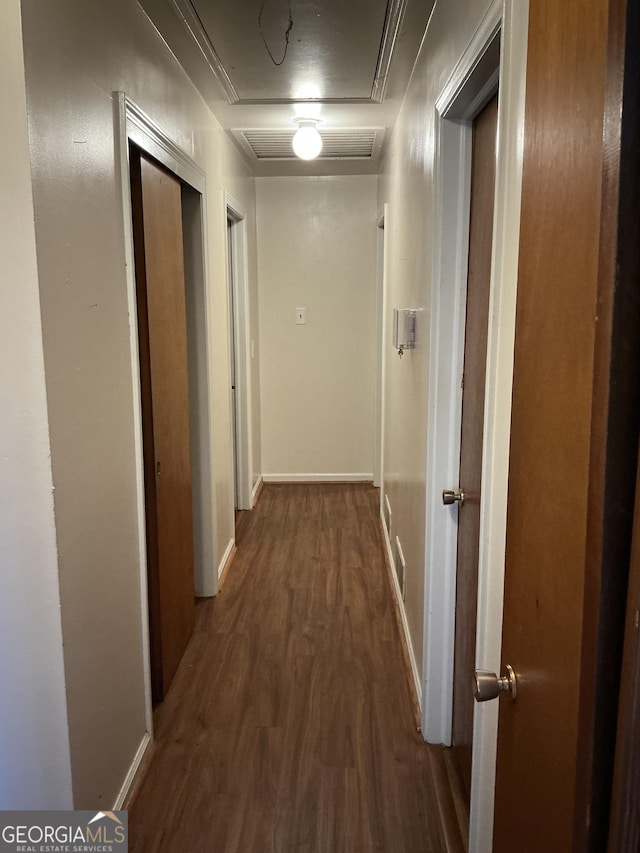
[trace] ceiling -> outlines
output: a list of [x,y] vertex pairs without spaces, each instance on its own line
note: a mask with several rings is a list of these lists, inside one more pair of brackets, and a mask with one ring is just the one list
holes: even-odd
[[[362,174],[378,172],[381,156],[398,113],[435,0],[138,0],[256,175]],[[321,156],[315,161],[298,161],[290,148],[297,118],[317,118],[324,144]]]

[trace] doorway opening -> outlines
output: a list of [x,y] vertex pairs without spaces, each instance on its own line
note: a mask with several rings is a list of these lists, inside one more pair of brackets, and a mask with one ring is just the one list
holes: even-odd
[[388,204],[385,204],[377,222],[377,276],[376,299],[376,372],[374,414],[375,418],[374,435],[373,485],[380,489],[381,511],[383,507],[382,503],[384,494],[383,482],[384,464],[384,418],[385,396],[384,392],[385,382],[385,354],[384,337],[386,325],[385,320],[385,220],[388,214]]
[[229,331],[230,351],[229,355],[231,402],[231,430],[233,473],[232,483],[233,487],[233,503],[236,514],[241,510],[239,498],[240,482],[240,461],[238,457],[239,444],[238,435],[238,423],[236,386],[237,382],[236,329],[237,319],[235,293],[234,240],[233,226],[235,222],[227,216],[228,295],[229,305]]
[[155,705],[163,701],[192,634],[195,620],[194,604],[193,537],[186,304],[182,216],[181,184],[178,178],[131,143],[130,151],[131,191],[134,243],[143,443],[148,597],[152,697]]
[[[459,484],[465,316],[468,266],[472,136],[472,120],[496,91],[500,80],[491,272],[481,467],[483,490],[480,519],[475,667],[499,670],[500,657],[510,419],[521,184],[521,148],[529,4],[494,0],[437,100],[435,120],[435,199],[430,340],[429,406],[426,511],[427,515],[423,695],[423,732],[428,742],[452,744],[457,541],[458,523],[456,507],[443,506],[442,492]],[[497,708],[476,706],[473,710],[473,741],[469,827],[472,850],[490,849],[493,813],[493,778],[496,756]]]
[[227,232],[227,252],[229,331],[229,376],[232,482],[234,486],[234,508],[236,512],[236,524],[239,520],[238,514],[252,509],[254,496],[251,428],[250,365],[254,343],[250,337],[248,320],[249,314],[247,239],[247,214],[243,207],[229,194],[225,192],[225,209]]
[[137,519],[140,589],[140,623],[143,651],[142,665],[145,684],[147,733],[136,758],[136,766],[142,761],[153,732],[147,564],[149,549],[145,500],[145,475],[138,316],[130,178],[130,152],[132,147],[178,183],[182,239],[187,350],[189,440],[191,449],[193,590],[198,597],[210,597],[218,592],[214,556],[215,539],[210,440],[211,406],[209,357],[210,325],[207,292],[205,177],[200,167],[138,107],[121,92],[115,92],[114,97],[120,170],[130,327],[130,353],[132,384],[133,423],[137,492]]
[[468,265],[466,298],[462,392],[459,481],[458,487],[466,497],[457,506],[456,604],[454,626],[454,644],[452,749],[467,804],[470,800],[473,733],[474,699],[469,687],[470,675],[475,668],[478,585],[478,566],[480,513],[482,493],[482,456],[484,429],[484,407],[488,322],[493,234],[493,213],[495,190],[495,160],[498,102],[496,93],[473,119]]

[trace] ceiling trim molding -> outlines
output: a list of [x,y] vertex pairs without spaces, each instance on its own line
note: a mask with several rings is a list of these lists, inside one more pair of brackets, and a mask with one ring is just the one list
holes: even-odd
[[382,103],[386,90],[391,62],[395,48],[400,27],[406,8],[406,0],[389,0],[378,60],[376,67],[370,100],[375,103]]
[[241,102],[239,95],[212,43],[204,27],[198,14],[190,0],[170,0],[171,4],[182,23],[188,31],[200,50],[211,70],[222,87],[229,103],[234,104]]
[[285,105],[305,103],[319,103],[327,105],[342,104],[356,105],[361,104],[367,105],[372,103],[371,97],[363,97],[359,98],[353,97],[346,97],[344,98],[317,98],[313,99],[295,98],[245,99],[240,99],[235,103],[242,106]]

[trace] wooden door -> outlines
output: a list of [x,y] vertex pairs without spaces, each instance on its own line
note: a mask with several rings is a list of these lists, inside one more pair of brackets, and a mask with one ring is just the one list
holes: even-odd
[[[593,687],[587,683],[584,663],[595,651],[583,642],[598,616],[584,608],[591,589],[587,574],[589,502],[601,437],[593,422],[598,403],[595,388],[594,357],[599,310],[598,290],[603,164],[603,121],[607,51],[607,0],[590,2],[588,15],[581,0],[533,0],[530,6],[524,139],[522,196],[507,517],[502,665],[512,664],[518,679],[517,699],[504,694],[499,701],[498,749],[493,851],[502,853],[516,849],[521,853],[559,853],[588,849],[577,841],[574,819],[579,804],[577,762],[584,745],[579,736],[580,707],[594,706]],[[584,736],[585,743],[595,736],[593,730]]]
[[181,197],[181,185],[177,178],[132,148],[131,164],[142,400],[147,534],[147,545],[152,689],[154,701],[161,701],[169,687],[192,633],[194,621],[193,541],[186,320]]
[[466,313],[460,469],[460,486],[466,498],[459,510],[458,527],[453,711],[453,750],[467,796],[470,797],[474,702],[472,688],[475,664],[482,453],[487,340],[492,244],[498,99],[497,94],[484,108],[474,121],[473,132],[469,256]]

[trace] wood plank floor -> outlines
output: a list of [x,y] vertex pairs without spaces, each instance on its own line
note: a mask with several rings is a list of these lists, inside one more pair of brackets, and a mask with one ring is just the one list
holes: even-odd
[[244,521],[237,553],[218,598],[200,603],[196,631],[164,704],[155,712],[156,748],[150,767],[130,810],[131,853],[231,853],[239,850],[254,853],[437,853],[463,849],[442,748],[426,746],[417,730],[392,597],[382,550],[378,518],[378,491],[365,483],[344,485],[266,485],[256,509]]

